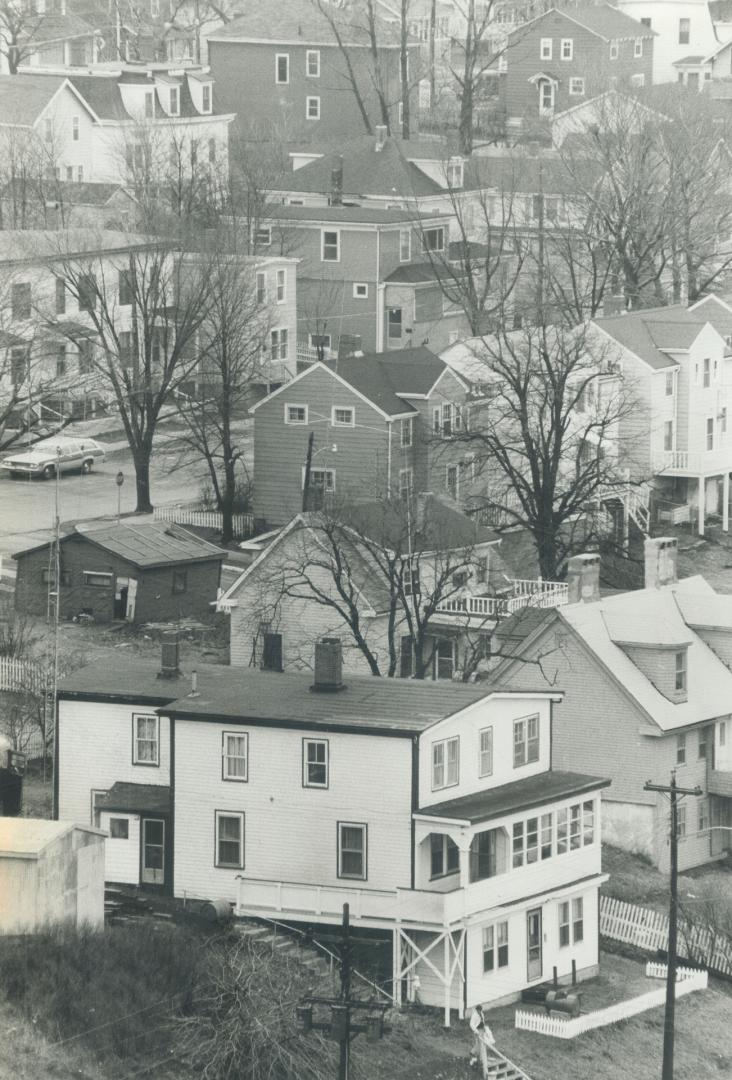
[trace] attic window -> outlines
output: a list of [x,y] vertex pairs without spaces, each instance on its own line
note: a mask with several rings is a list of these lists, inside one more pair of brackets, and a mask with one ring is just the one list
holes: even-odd
[[447,166],[447,184],[450,189],[459,188],[463,187],[463,161],[459,158],[455,158],[450,160]]
[[202,85],[202,102],[201,111],[204,113],[211,113],[212,109],[212,90],[210,82]]
[[179,87],[175,86],[170,88],[170,114],[178,117],[180,109],[180,98]]
[[679,693],[687,690],[687,656],[686,649],[675,653],[675,690]]

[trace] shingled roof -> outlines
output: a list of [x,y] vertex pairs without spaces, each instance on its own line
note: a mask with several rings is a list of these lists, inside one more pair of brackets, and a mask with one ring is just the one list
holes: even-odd
[[22,73],[17,75],[0,74],[0,101],[2,105],[2,113],[0,123],[27,126],[32,126],[66,81],[63,76],[53,75],[39,75]]
[[[87,529],[78,528],[61,538],[62,544],[75,540],[83,539],[141,569],[148,569],[153,567],[214,560],[226,558],[226,552],[179,527],[158,523],[149,523],[133,525],[122,523]],[[49,545],[43,544],[16,553],[16,559]]]
[[524,24],[516,28],[509,37],[523,34],[527,26],[555,14],[563,15],[607,41],[642,38],[650,38],[657,36],[655,31],[620,11],[608,3],[600,5],[567,6],[564,10],[555,7]]
[[681,305],[629,312],[617,316],[595,319],[595,325],[655,370],[677,366],[669,351],[688,349],[709,319],[700,311],[696,312]]
[[[216,29],[206,36],[209,41],[271,42],[278,44],[315,45],[338,48],[333,32],[326,18],[311,0],[267,0],[266,4],[258,0],[250,1],[244,13],[227,25]],[[333,7],[332,16],[337,23],[342,42],[345,46],[368,47],[370,43],[365,17],[358,21],[348,17],[348,13]],[[378,23],[378,40],[381,48],[399,48],[399,28],[379,18]]]
[[420,346],[383,353],[373,353],[329,361],[327,365],[371,402],[390,415],[398,415],[414,410],[408,400],[410,395],[424,395],[428,393],[446,369],[445,363],[428,348]]

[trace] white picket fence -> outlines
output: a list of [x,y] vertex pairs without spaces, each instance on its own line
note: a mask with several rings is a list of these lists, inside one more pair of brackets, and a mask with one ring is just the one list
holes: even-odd
[[[668,918],[664,914],[611,897],[600,896],[600,935],[653,952],[666,949],[668,945]],[[691,923],[681,917],[679,921],[678,952],[689,959],[705,965],[712,973],[732,977],[732,939],[703,925]]]
[[0,657],[0,690],[37,693],[43,690],[45,679],[43,668],[38,664],[24,660],[4,657]]
[[[169,522],[181,525],[190,525],[221,530],[223,523],[223,515],[217,511],[202,510],[198,507],[184,504],[162,505],[154,508],[154,521]],[[252,514],[246,513],[237,513],[232,516],[234,539],[243,539],[251,536],[254,530],[254,518]]]
[[[515,1028],[562,1039],[572,1039],[588,1031],[613,1024],[657,1007],[665,1002],[666,986],[575,1018],[551,1016],[544,1013],[517,1010],[515,1014]],[[680,967],[677,972],[676,995],[677,999],[694,991],[706,989],[708,984],[708,972]],[[666,978],[665,964],[654,965],[653,977]]]

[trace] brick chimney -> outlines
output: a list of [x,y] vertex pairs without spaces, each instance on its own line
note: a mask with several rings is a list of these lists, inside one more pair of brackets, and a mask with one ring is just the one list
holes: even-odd
[[386,125],[375,125],[375,134],[376,136],[375,151],[379,152],[383,149],[387,135],[387,129]]
[[158,674],[158,678],[165,679],[171,679],[180,676],[179,659],[179,639],[177,633],[166,633],[162,635],[161,644],[161,668]]
[[334,692],[344,689],[342,678],[342,650],[340,638],[325,638],[315,644],[314,661],[314,682],[310,689],[315,692]]
[[678,580],[677,575],[678,545],[677,538],[647,538],[644,545],[644,584],[646,588],[658,588],[674,583]]
[[342,155],[337,155],[334,160],[331,177],[331,206],[341,206],[343,202],[343,173],[344,159]]
[[573,556],[568,560],[568,603],[590,603],[600,599],[600,555],[593,553],[586,553]]

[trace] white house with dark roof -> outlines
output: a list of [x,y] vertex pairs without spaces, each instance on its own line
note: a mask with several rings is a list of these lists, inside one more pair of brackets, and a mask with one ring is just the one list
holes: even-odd
[[323,929],[340,922],[344,902],[360,934],[391,938],[394,998],[416,1000],[463,1014],[474,1004],[515,1000],[525,987],[548,980],[554,967],[561,980],[595,974],[598,966],[598,888],[602,883],[600,793],[609,782],[596,775],[555,770],[552,752],[552,713],[561,696],[557,691],[528,692],[353,677],[342,682],[338,647],[324,642],[316,647],[314,673],[298,675],[201,666],[195,680],[181,670],[174,646],[169,645],[162,670],[148,661],[122,661],[112,669],[92,665],[66,678],[59,687],[56,810],[59,816],[107,831],[107,879],[193,898],[229,901],[236,915],[269,917]]
[[697,57],[704,58],[714,51],[719,44],[708,0],[617,0],[617,9],[654,31],[656,35],[653,56],[653,83],[675,82],[678,78],[677,62]]
[[531,624],[506,620],[496,630],[504,654],[513,654],[499,663],[493,675],[498,685],[542,689],[561,687],[564,698],[555,711],[553,761],[556,767],[591,771],[600,767],[612,780],[612,786],[604,795],[604,836],[613,844],[645,855],[663,870],[669,861],[668,801],[643,787],[647,781],[665,784],[674,768],[678,784],[686,788],[702,787],[702,796],[683,799],[680,810],[679,867],[685,869],[725,857],[732,843],[732,671],[732,624],[730,597],[717,594],[701,576],[676,581],[676,539],[656,538],[645,541],[645,588],[601,597],[599,589],[599,556],[579,556],[569,562],[574,581],[568,606],[536,613]]
[[594,320],[591,326],[598,335],[598,347],[610,351],[620,368],[634,406],[621,421],[620,442],[626,456],[632,481],[650,482],[656,511],[662,519],[673,521],[689,520],[693,511],[699,532],[703,535],[706,513],[720,513],[725,532],[729,521],[729,475],[732,468],[732,429],[728,418],[732,415],[732,309],[718,297],[710,296],[688,307],[681,305],[642,310]]
[[18,76],[0,76],[0,99],[3,103],[0,128],[23,129],[34,136],[39,153],[46,156],[48,170],[65,181],[121,183],[133,176],[138,180],[146,167],[151,167],[155,177],[161,170],[147,161],[151,155],[167,166],[172,149],[182,163],[195,169],[228,168],[228,129],[235,115],[220,112],[214,99],[214,79],[205,68],[163,69],[152,65],[147,68],[138,66],[106,67],[83,73],[76,71],[21,72]]

